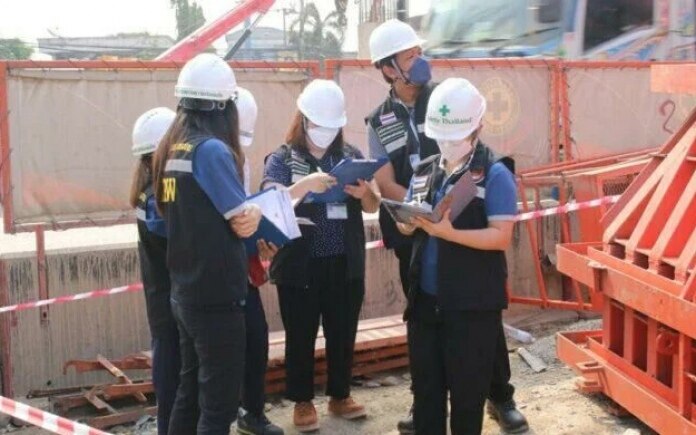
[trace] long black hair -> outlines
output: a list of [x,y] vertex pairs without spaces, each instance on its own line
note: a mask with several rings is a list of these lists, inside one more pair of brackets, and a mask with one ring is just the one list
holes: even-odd
[[198,136],[212,136],[224,142],[229,148],[235,160],[238,173],[242,176],[245,157],[239,142],[239,118],[236,105],[233,100],[228,100],[223,109],[219,109],[216,103],[214,110],[204,110],[192,109],[187,107],[196,107],[197,103],[208,103],[207,101],[189,100],[184,104],[179,104],[176,116],[171,126],[161,141],[154,155],[153,170],[153,184],[158,208],[161,212],[161,199],[163,195],[163,187],[161,181],[163,177],[164,170],[172,145],[184,143]]

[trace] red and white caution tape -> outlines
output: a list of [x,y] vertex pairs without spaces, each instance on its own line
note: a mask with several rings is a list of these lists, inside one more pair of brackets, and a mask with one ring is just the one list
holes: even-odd
[[380,248],[384,247],[384,244],[382,240],[377,240],[375,241],[367,242],[365,246],[365,249],[368,250]]
[[[60,297],[8,306],[0,308],[0,315],[7,312],[20,311],[49,305],[65,303],[78,300],[98,298],[123,293],[141,291],[143,288],[142,284],[132,284],[132,285],[100,290],[68,296],[62,296]],[[519,214],[515,217],[515,221],[523,221],[560,214],[564,214],[569,212],[597,207],[602,205],[614,203],[619,199],[620,195],[615,195],[584,202],[574,203],[568,203],[561,206]],[[365,243],[365,248],[369,250],[383,248],[384,244],[382,240],[378,240]],[[268,267],[267,261],[263,266]]]
[[0,308],[0,314],[8,312],[19,311],[50,305],[65,303],[78,300],[98,298],[121,293],[140,291],[144,288],[142,284],[131,284],[131,285],[107,289],[93,291],[74,295],[57,297],[43,300],[18,304]]
[[564,205],[556,207],[519,214],[515,218],[516,221],[525,221],[558,214],[563,214],[574,211],[598,207],[602,205],[614,203],[619,199],[620,195],[616,195],[614,196],[607,196],[598,199],[582,202],[568,203]]
[[[598,207],[602,205],[616,203],[621,195],[614,195],[583,202],[568,203],[564,205],[520,214],[516,215],[514,219],[517,222],[531,220],[554,215],[563,214],[575,211]],[[384,247],[384,244],[382,240],[366,242],[366,250],[376,249]]]
[[62,435],[110,435],[109,433],[78,423],[60,417],[12,400],[4,397],[0,396],[0,412],[11,416],[35,426],[46,430],[52,433]]

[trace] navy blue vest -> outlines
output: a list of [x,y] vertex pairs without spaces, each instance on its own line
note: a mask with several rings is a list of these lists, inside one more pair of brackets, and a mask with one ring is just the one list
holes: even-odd
[[[401,104],[394,101],[391,95],[374,111],[365,120],[375,131],[381,143],[387,151],[395,173],[395,181],[402,186],[408,188],[413,172],[410,155],[419,149],[420,159],[424,160],[431,156],[440,153],[436,142],[424,134],[424,126],[429,98],[436,84],[428,83],[421,91],[414,106],[416,133],[411,126],[411,119],[408,110]],[[408,238],[404,237],[398,230],[390,214],[382,207],[380,211],[379,220],[384,242],[387,248],[393,248],[410,243]]]
[[157,198],[163,205],[169,239],[167,258],[172,284],[172,298],[182,305],[197,308],[208,308],[238,305],[246,298],[247,284],[247,258],[243,242],[231,229],[227,220],[217,211],[212,202],[193,177],[192,168],[192,159],[197,146],[210,137],[195,137],[184,143],[172,145],[166,164],[163,179],[162,198]]
[[[507,298],[505,287],[507,272],[505,252],[480,250],[443,240],[437,238],[438,258],[437,284],[438,288],[437,301],[440,308],[446,310],[500,310],[507,308]],[[454,175],[451,182],[455,183],[462,174],[468,170],[472,172],[479,188],[485,189],[486,176],[490,168],[496,161],[501,161],[514,173],[514,161],[507,157],[499,158],[486,146],[479,141],[468,169]],[[440,156],[433,156],[421,162],[414,175],[426,178],[424,194],[425,200],[432,204],[433,197],[441,185],[446,174],[439,164]],[[452,223],[455,229],[483,229],[489,227],[483,198],[477,196]],[[415,295],[419,290],[421,259],[428,237],[424,231],[417,231],[414,235],[414,245],[409,276],[410,287],[409,308],[415,299]],[[407,309],[407,317],[411,309]]]
[[157,337],[163,335],[177,327],[171,312],[170,303],[170,294],[171,286],[169,272],[166,263],[167,239],[149,231],[145,222],[147,201],[153,194],[153,187],[149,184],[140,194],[138,204],[136,208],[137,226],[139,237],[138,247],[140,266],[146,304],[148,320],[152,337]]
[[[315,232],[313,226],[300,226],[302,237],[292,241],[281,248],[274,258],[270,270],[270,276],[273,283],[279,285],[286,285],[303,288],[308,285],[309,265],[311,256],[310,249]],[[346,202],[348,215],[344,228],[345,232],[344,239],[347,264],[347,274],[346,279],[364,279],[365,269],[365,236],[361,202],[354,198],[350,197]],[[316,162],[312,160],[305,160],[295,152],[287,145],[283,145],[274,153],[291,168],[296,165],[305,166],[304,173],[309,174],[317,172]],[[320,205],[300,203],[295,209],[296,215],[300,217],[309,217],[313,214],[312,210]],[[355,157],[357,150],[346,143],[342,149],[326,152],[335,152],[339,161],[346,157]]]

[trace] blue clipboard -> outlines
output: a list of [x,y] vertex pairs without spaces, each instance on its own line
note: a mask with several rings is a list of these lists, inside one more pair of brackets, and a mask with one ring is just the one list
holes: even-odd
[[261,217],[257,231],[251,236],[249,238],[243,239],[245,246],[247,255],[256,255],[258,252],[257,242],[260,240],[264,240],[268,243],[272,243],[277,247],[281,247],[290,241],[290,238],[274,225],[270,220],[265,217]]
[[329,203],[344,202],[348,196],[344,191],[345,186],[351,184],[356,184],[359,179],[368,180],[372,179],[374,173],[390,160],[386,156],[378,159],[358,159],[346,158],[342,160],[333,168],[329,174],[336,178],[337,184],[326,192],[320,194],[310,193],[306,196],[303,202],[308,203]]

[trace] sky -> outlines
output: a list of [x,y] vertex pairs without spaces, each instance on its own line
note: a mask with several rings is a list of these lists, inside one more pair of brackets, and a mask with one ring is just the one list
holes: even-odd
[[[0,0],[0,38],[19,38],[35,45],[37,38],[51,37],[50,31],[64,37],[93,36],[104,36],[118,33],[145,32],[175,36],[176,32],[174,10],[170,8],[170,0]],[[358,0],[348,0],[348,30],[343,50],[350,51],[357,51]],[[276,0],[275,4],[259,25],[279,28],[283,28],[283,15],[280,9],[294,7],[299,9],[299,0]],[[214,19],[234,7],[238,2],[234,0],[197,0],[203,9],[206,20]],[[418,15],[426,12],[430,0],[410,0],[410,15]],[[334,8],[334,0],[314,0],[323,17]],[[224,49],[225,45],[222,40],[215,43],[216,48]],[[288,18],[288,26],[292,19]]]

